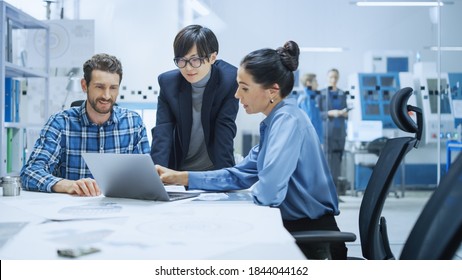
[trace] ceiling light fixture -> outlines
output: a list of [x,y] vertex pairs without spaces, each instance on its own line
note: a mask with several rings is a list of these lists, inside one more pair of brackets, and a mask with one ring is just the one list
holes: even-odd
[[436,7],[439,5],[441,6],[453,4],[453,2],[445,1],[414,1],[416,2],[410,1],[360,1],[356,1],[351,3],[357,5],[355,6],[364,7]]
[[433,46],[429,47],[426,47],[424,48],[433,51],[438,51],[438,49],[440,49],[442,51],[462,51],[462,47],[460,46],[450,46],[452,47],[446,46],[441,46],[440,48],[436,47],[438,46]]
[[342,52],[346,50],[345,48],[339,47],[300,47],[300,52]]

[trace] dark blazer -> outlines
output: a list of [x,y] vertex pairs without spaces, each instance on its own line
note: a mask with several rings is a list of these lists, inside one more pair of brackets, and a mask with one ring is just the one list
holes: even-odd
[[[178,69],[159,74],[158,80],[160,87],[158,101],[156,125],[152,130],[151,156],[155,164],[159,164],[177,170],[187,155],[189,147],[192,123],[192,88],[190,83],[186,81]],[[237,73],[237,68],[221,60],[216,60],[211,69],[211,75],[204,92],[201,113],[201,118],[208,155],[216,169],[234,166],[234,138],[236,134],[236,126],[235,121],[239,107],[238,101],[234,96],[237,89],[236,77]]]

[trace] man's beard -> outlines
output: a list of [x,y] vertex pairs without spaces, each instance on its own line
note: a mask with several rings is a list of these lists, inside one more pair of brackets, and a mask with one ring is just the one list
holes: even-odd
[[[93,109],[94,110],[99,113],[102,114],[106,114],[112,112],[113,106],[114,106],[114,102],[110,99],[106,100],[102,98],[98,98],[94,100],[90,100],[90,104]],[[99,109],[97,105],[99,100],[108,101],[112,104],[111,105],[107,110],[103,110]]]

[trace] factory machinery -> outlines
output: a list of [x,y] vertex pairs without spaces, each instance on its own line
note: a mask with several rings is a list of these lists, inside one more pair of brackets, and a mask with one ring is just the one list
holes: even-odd
[[[351,184],[351,189],[355,194],[364,190],[381,149],[387,138],[391,138],[403,136],[404,132],[396,128],[391,118],[389,105],[393,94],[403,87],[412,87],[415,91],[408,103],[422,108],[424,119],[424,129],[422,139],[419,148],[409,153],[394,179],[394,189],[397,196],[400,190],[403,196],[405,188],[436,188],[438,177],[438,167],[443,176],[451,162],[451,153],[457,153],[462,150],[461,139],[462,113],[462,73],[441,73],[439,84],[435,63],[419,62],[413,66],[413,72],[361,73],[354,73],[349,76],[347,104],[350,109],[347,130],[347,140],[344,164],[344,176]],[[438,115],[438,100],[440,113]]]

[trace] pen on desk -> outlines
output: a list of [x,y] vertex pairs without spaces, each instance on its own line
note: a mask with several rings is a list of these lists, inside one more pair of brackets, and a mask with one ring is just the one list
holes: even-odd
[[57,254],[62,257],[75,258],[94,253],[102,251],[98,248],[94,247],[89,247],[83,246],[85,247],[65,248],[61,249],[57,249]]

